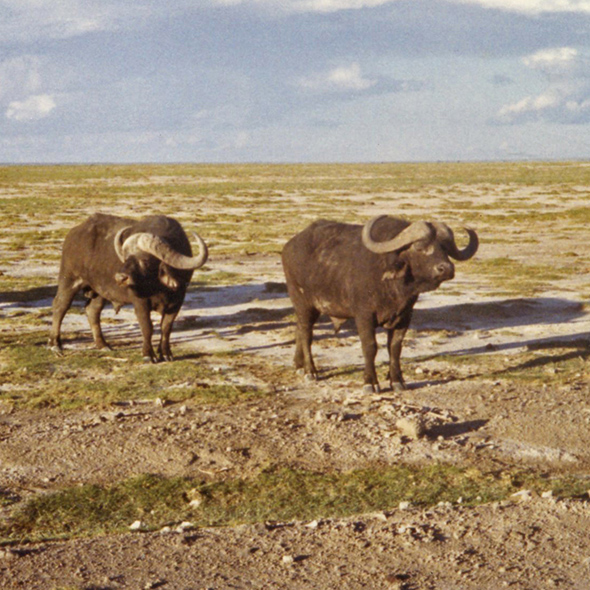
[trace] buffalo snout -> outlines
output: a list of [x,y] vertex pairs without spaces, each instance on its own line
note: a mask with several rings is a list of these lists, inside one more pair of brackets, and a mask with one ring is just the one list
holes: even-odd
[[442,282],[443,281],[452,280],[455,275],[455,268],[453,263],[449,261],[450,262],[442,262],[434,267],[434,278],[438,281]]

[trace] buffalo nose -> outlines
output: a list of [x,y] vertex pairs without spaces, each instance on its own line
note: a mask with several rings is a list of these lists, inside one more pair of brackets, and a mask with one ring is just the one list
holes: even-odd
[[454,278],[454,265],[449,262],[443,262],[436,266],[435,268],[436,278],[443,280],[449,280]]

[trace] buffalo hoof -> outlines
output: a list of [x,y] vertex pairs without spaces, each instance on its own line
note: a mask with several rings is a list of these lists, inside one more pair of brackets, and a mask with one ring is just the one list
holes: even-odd
[[405,384],[404,384],[400,382],[395,382],[397,383],[392,383],[391,386],[393,392],[400,393],[404,392],[407,388],[406,388]]
[[158,362],[156,358],[151,356],[143,356],[143,362],[147,364],[157,364],[157,362]]
[[318,377],[316,373],[311,373],[307,372],[302,368],[298,368],[296,372],[298,376],[299,376],[303,377],[305,381],[314,382],[318,380]]
[[375,393],[379,394],[381,390],[378,384],[364,384],[363,387],[363,393],[368,394]]
[[59,357],[63,357],[64,355],[63,349],[61,346],[55,345],[51,345],[50,343],[49,348],[55,355]]

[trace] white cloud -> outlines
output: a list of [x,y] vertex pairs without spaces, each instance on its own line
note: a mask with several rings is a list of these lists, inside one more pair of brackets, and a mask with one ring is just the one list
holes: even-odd
[[370,8],[399,1],[397,0],[210,0],[213,4],[222,5],[246,5],[257,6],[284,12],[322,12],[326,13],[352,9]]
[[355,62],[347,66],[341,66],[333,69],[327,72],[317,74],[299,80],[298,85],[305,89],[320,92],[358,92],[369,89],[377,83],[377,81],[366,78],[362,75],[360,65]]
[[[400,0],[208,0],[213,4],[228,6],[239,5],[250,5],[288,12],[335,12],[341,10],[368,8],[394,3]],[[449,0],[455,3],[462,4],[475,4],[484,8],[497,9],[511,12],[531,14],[567,12],[576,13],[590,13],[590,0]]]
[[538,70],[549,76],[555,76],[559,77],[575,75],[578,72],[583,71],[584,59],[579,53],[577,49],[569,47],[561,47],[542,50],[523,59],[523,63],[529,68]]
[[14,120],[20,122],[41,120],[50,114],[49,113],[55,109],[57,105],[54,99],[51,95],[44,94],[42,95],[33,95],[22,101],[14,101],[9,104],[5,114],[8,119]]
[[41,85],[41,61],[38,57],[32,56],[25,55],[5,60],[0,63],[0,100],[39,92]]
[[496,9],[512,12],[529,14],[554,13],[590,13],[590,0],[451,0],[454,2],[464,4],[475,4],[485,8]]
[[131,27],[151,12],[145,8],[145,0],[136,0],[122,5],[113,0],[0,0],[0,37],[4,42],[9,41],[25,42],[47,38],[58,39],[65,39],[82,35],[91,32],[117,30],[126,22]]
[[542,50],[524,58],[522,61],[527,67],[542,72],[547,78],[549,85],[545,91],[536,96],[529,96],[501,108],[497,115],[497,121],[506,124],[516,124],[541,119],[562,123],[590,123],[590,60],[574,48],[562,47]]

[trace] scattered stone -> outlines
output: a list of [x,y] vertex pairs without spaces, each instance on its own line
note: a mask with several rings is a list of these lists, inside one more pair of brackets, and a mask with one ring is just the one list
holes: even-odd
[[143,529],[144,528],[144,524],[139,520],[135,520],[130,526],[129,524],[129,529],[132,531],[139,531]]
[[402,435],[414,440],[421,438],[425,432],[425,426],[423,420],[418,416],[414,417],[408,417],[397,419],[396,426]]
[[401,503],[400,501],[398,508],[401,510],[406,510],[410,509],[412,505],[411,502],[407,501],[402,501]]
[[293,556],[289,555],[284,555],[282,558],[282,563],[286,565],[289,565],[293,564],[295,560]]
[[408,587],[407,582],[409,578],[408,574],[391,573],[386,575],[385,579],[388,584],[388,587],[394,590],[404,590]]
[[530,490],[521,490],[512,494],[511,493],[511,497],[517,500],[526,501],[530,501],[533,497],[533,492]]
[[187,532],[185,531],[193,530],[195,527],[194,523],[187,521],[185,521],[176,527],[175,532],[180,533]]
[[318,410],[315,415],[314,419],[316,423],[320,423],[326,420],[327,418],[326,414],[324,411],[320,410]]
[[9,561],[19,557],[18,553],[10,549],[2,549],[4,550],[0,550],[0,560],[4,560]]

